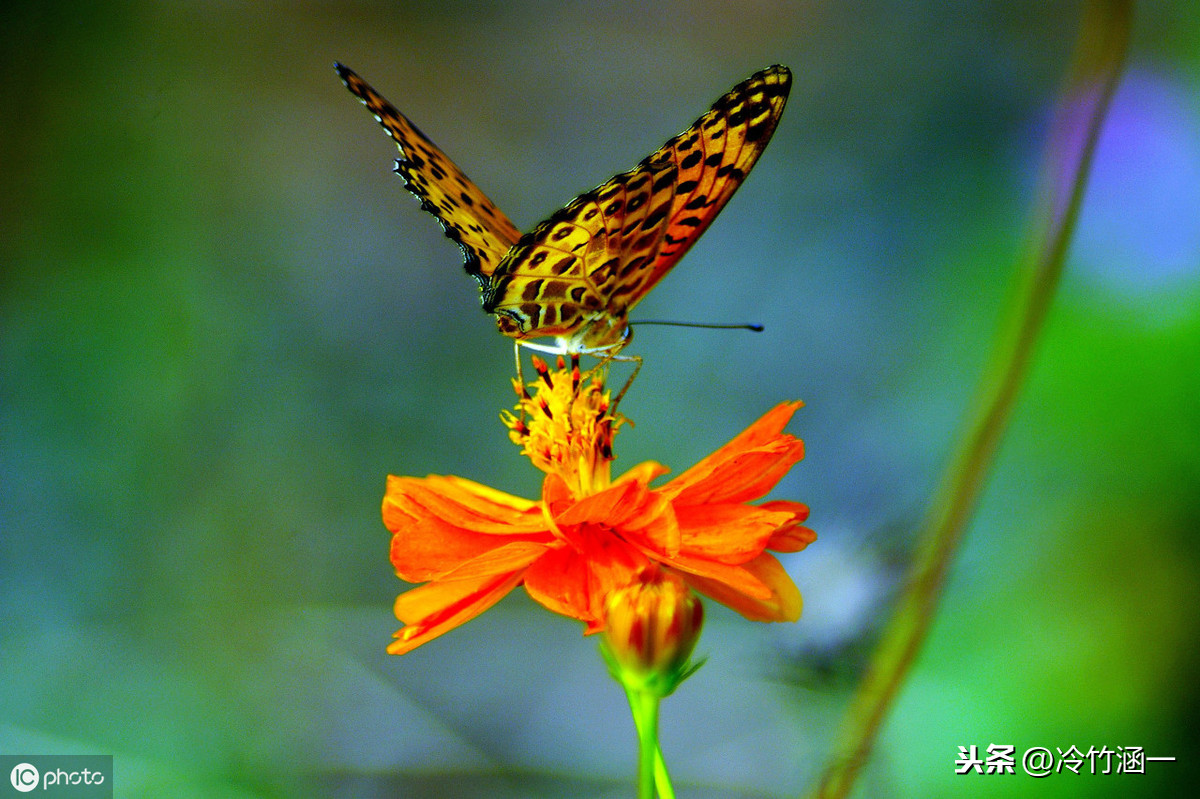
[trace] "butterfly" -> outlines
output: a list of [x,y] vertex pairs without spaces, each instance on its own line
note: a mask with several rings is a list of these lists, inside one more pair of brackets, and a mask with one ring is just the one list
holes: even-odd
[[[447,236],[461,247],[466,271],[478,280],[483,310],[496,316],[499,331],[525,345],[558,353],[617,352],[630,338],[628,313],[684,255],[734,194],[769,142],[784,109],[791,83],[791,72],[779,64],[757,72],[725,93],[695,123],[629,170],[579,196],[524,235],[466,175],[406,117],[349,68],[335,62],[335,68],[348,89],[365,105],[401,150],[394,168],[425,210],[438,218]],[[556,346],[537,346],[527,339],[555,336]]]

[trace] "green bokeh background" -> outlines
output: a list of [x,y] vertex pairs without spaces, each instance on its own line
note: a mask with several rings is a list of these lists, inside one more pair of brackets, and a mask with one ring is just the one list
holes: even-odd
[[[716,606],[699,648],[711,659],[664,707],[662,739],[681,797],[794,797],[814,778],[911,552],[914,528],[951,449],[1024,245],[1049,116],[1075,41],[1079,3],[734,3],[9,3],[0,15],[0,753],[114,753],[117,796],[277,797],[632,796],[635,746],[623,698],[580,629],[516,594],[479,619],[403,658],[387,657],[397,591],[378,510],[386,474],[456,473],[531,497],[538,477],[507,440],[496,413],[510,403],[511,348],[482,313],[455,251],[388,169],[395,151],[331,70],[335,58],[350,65],[418,122],[522,228],[643,157],[751,71],[779,61],[796,73],[789,107],[768,151],[735,200],[680,266],[639,308],[641,318],[763,322],[763,335],[644,327],[632,346],[647,362],[622,408],[638,424],[618,438],[618,470],[652,457],[681,471],[782,399],[807,401],[791,426],[809,453],[774,495],[808,501],[819,542],[785,561],[807,598],[798,625],[755,626]],[[1140,6],[1127,73],[1104,132],[1062,289],[931,635],[862,782],[861,796],[1175,796],[1197,776],[1200,405],[1200,12],[1187,0]],[[1147,764],[1145,775],[954,776],[958,745],[1138,747],[1179,761]]]

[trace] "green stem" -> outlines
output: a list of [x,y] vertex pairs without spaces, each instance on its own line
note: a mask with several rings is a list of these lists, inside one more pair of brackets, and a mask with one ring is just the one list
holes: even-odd
[[660,698],[655,692],[626,687],[627,695],[638,736],[639,745],[638,794],[639,799],[655,799],[655,790],[659,799],[674,799],[674,794],[658,740],[658,719]]
[[661,750],[661,746],[656,743],[655,752],[655,784],[659,793],[660,799],[674,799],[674,794],[666,764]]
[[867,759],[883,722],[927,634],[948,569],[972,513],[1022,383],[1060,277],[1098,135],[1122,67],[1132,20],[1132,0],[1092,0],[1087,7],[1067,83],[1054,123],[1042,174],[1041,203],[1030,247],[1021,268],[1025,282],[997,336],[973,410],[920,531],[918,547],[903,591],[848,711],[841,734],[814,795],[822,799],[840,799],[848,794]]

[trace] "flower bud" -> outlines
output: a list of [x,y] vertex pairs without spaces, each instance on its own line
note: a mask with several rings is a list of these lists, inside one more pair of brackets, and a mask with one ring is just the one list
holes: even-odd
[[613,676],[628,688],[647,690],[660,696],[668,695],[699,666],[689,665],[689,659],[700,634],[703,622],[703,605],[676,573],[655,568],[643,574],[642,579],[612,593],[608,599],[606,609],[605,647]]

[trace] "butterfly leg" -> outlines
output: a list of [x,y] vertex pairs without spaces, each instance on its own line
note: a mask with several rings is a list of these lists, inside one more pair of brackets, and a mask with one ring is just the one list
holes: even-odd
[[514,340],[514,354],[516,377],[522,391],[527,395],[527,390],[523,376],[521,356],[521,344],[520,340]]
[[637,355],[623,355],[619,354],[624,342],[619,345],[610,347],[585,350],[583,352],[599,359],[599,363],[588,372],[589,376],[593,373],[607,368],[609,364],[615,361],[634,364],[633,370],[620,391],[616,396],[612,404],[613,410],[617,407],[639,373],[643,363],[642,357]]
[[616,397],[612,406],[615,409],[619,404],[621,400],[632,384],[643,365],[643,360],[641,356],[634,355],[630,356],[614,355],[609,356],[608,360],[613,361],[617,361],[630,362],[634,363],[633,371]]
[[[577,365],[579,355],[584,354],[597,358],[599,362],[585,374],[583,378],[589,378],[594,374],[606,369],[611,362],[618,361],[634,364],[633,371],[612,403],[612,407],[615,409],[640,371],[643,363],[641,356],[619,354],[627,341],[622,341],[617,344],[604,347],[586,348],[580,351],[570,351],[572,362]],[[524,392],[528,394],[523,377],[520,353],[522,347],[538,352],[556,355],[561,359],[568,352],[561,346],[544,345],[517,339],[514,343],[514,354],[518,380]]]
[[[524,426],[526,402],[532,398],[529,390],[529,386],[524,379],[521,355],[521,348],[525,347],[535,351],[557,355],[557,369],[565,369],[564,355],[561,350],[518,340],[514,340],[514,356],[516,373],[515,386],[520,401],[520,422]],[[534,356],[534,367],[540,379],[548,386],[552,386],[549,367],[545,362]],[[577,389],[580,382],[579,371],[579,353],[571,353],[571,358],[574,387]]]

